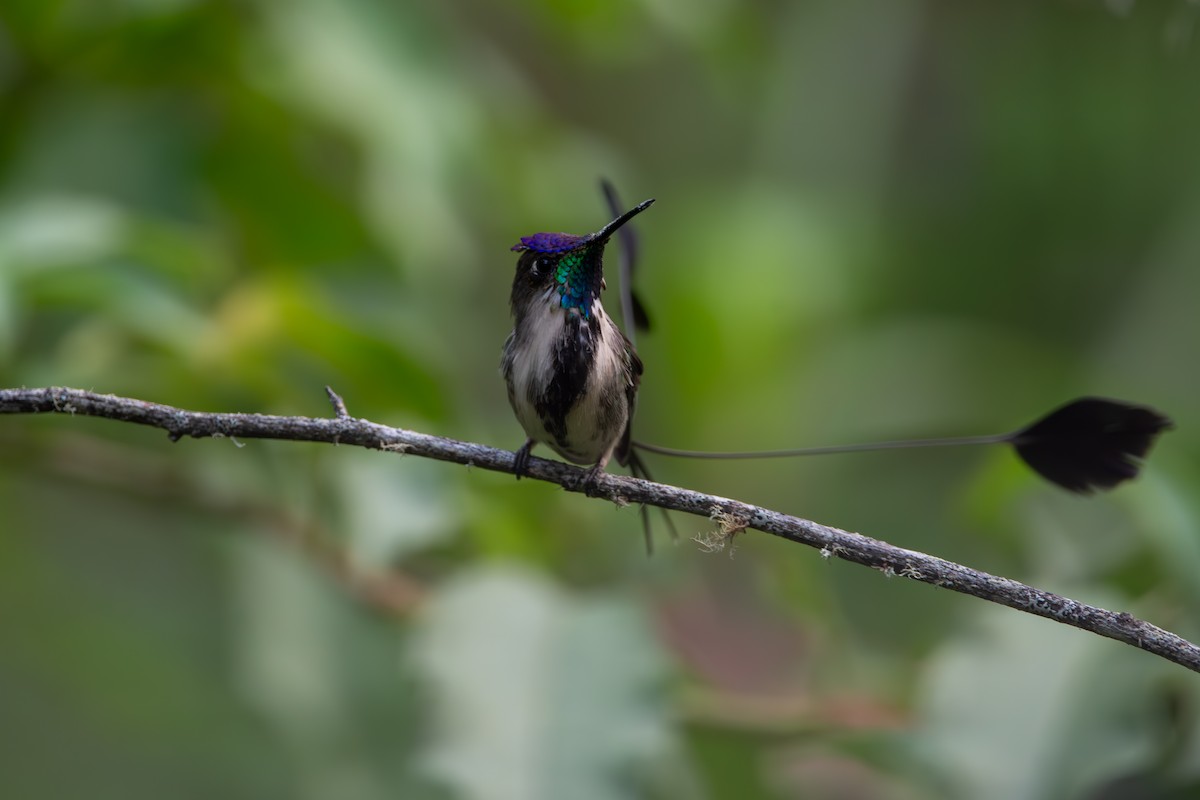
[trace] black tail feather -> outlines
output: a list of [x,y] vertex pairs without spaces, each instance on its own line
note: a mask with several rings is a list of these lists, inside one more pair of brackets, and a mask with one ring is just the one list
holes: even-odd
[[1142,463],[1160,433],[1174,426],[1169,418],[1151,408],[1109,399],[1089,397],[1076,400],[1061,407],[1029,426],[1012,434],[1009,440],[1022,460],[1044,478],[1072,492],[1086,494],[1096,490],[1108,490],[1138,475]]
[[630,303],[632,311],[633,324],[636,329],[643,332],[648,332],[651,327],[650,317],[638,295],[635,290],[630,289]]
[[[634,477],[650,481],[654,479],[642,458],[634,449],[630,447],[627,457],[627,462]],[[652,556],[653,552],[652,526],[651,526],[647,507],[643,504],[641,508],[641,516],[646,544],[647,554]],[[673,521],[668,512],[660,507],[659,509],[666,524],[670,535],[673,542],[677,542],[679,538],[678,533]]]
[[[621,245],[618,273],[620,277],[620,303],[626,334],[630,341],[636,342],[636,331],[649,331],[650,321],[644,306],[632,286],[634,273],[638,260],[638,236],[632,224],[626,224],[616,233]],[[621,213],[622,206],[613,184],[605,179],[601,179],[601,188],[613,217]]]

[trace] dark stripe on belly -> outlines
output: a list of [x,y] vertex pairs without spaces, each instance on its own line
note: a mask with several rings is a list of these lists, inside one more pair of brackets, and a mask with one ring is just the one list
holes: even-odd
[[584,320],[581,315],[569,311],[563,327],[563,333],[555,349],[553,357],[555,361],[553,377],[540,397],[532,398],[536,410],[549,432],[563,448],[570,448],[566,427],[566,418],[571,409],[583,394],[596,356],[596,347],[599,341],[599,321],[594,317]]

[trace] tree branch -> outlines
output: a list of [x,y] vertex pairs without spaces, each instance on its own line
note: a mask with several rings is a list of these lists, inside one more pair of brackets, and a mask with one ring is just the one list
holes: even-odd
[[[1200,673],[1200,648],[1177,635],[1122,612],[1109,611],[920,552],[900,548],[875,539],[726,498],[624,476],[604,474],[589,493],[619,504],[642,503],[714,519],[721,526],[717,545],[749,528],[819,549],[823,557],[835,557],[899,576],[980,598],[1121,641]],[[328,419],[250,414],[196,412],[149,402],[74,389],[72,388],[0,389],[0,414],[53,413],[94,416],[164,429],[173,442],[182,438],[225,437],[292,440],[351,445],[418,456],[512,474],[515,454],[506,450],[381,425],[349,415],[340,397],[327,388],[336,416]],[[534,457],[528,461],[528,477],[560,485],[568,491],[583,492],[583,469]]]

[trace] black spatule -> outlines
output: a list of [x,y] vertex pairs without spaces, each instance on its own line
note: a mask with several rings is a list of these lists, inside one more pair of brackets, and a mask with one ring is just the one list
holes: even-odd
[[1070,491],[1083,494],[1110,489],[1138,475],[1141,465],[1160,433],[1173,427],[1172,420],[1153,409],[1111,399],[1087,397],[1066,404],[1026,428],[1009,435],[1008,440],[1025,463],[1047,480]]

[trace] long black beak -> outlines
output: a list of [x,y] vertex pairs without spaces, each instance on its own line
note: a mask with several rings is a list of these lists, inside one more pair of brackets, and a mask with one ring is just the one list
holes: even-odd
[[652,198],[643,202],[622,214],[606,225],[599,231],[593,235],[593,241],[605,241],[617,230],[634,217],[652,205],[656,200]]

